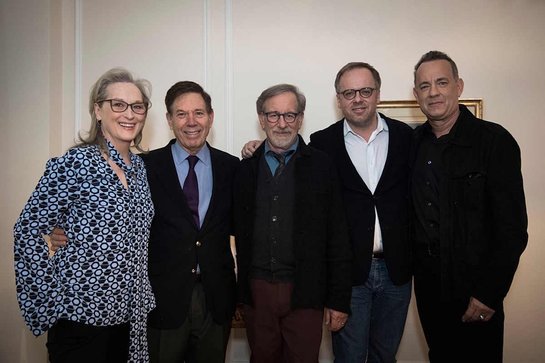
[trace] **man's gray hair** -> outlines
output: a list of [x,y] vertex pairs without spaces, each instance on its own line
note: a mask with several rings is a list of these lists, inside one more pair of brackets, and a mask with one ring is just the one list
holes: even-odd
[[292,93],[296,96],[297,102],[297,112],[300,113],[305,111],[306,103],[306,99],[303,93],[301,93],[297,87],[293,85],[289,84],[279,84],[274,86],[270,87],[263,91],[256,101],[256,105],[257,113],[260,114],[264,112],[264,103],[269,99],[273,97],[287,92]]

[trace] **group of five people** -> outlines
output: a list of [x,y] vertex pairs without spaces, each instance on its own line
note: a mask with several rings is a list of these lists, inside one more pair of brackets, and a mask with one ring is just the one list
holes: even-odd
[[[334,85],[343,119],[311,135],[308,146],[299,134],[307,101],[295,85],[279,84],[264,90],[255,102],[259,121],[266,141],[245,144],[242,160],[210,146],[206,140],[215,118],[210,96],[196,82],[176,82],[165,95],[166,119],[175,136],[165,147],[137,156],[131,153],[130,146],[138,147],[150,102],[148,89],[124,70],[112,69],[98,80],[90,95],[91,133],[63,156],[49,161],[45,172],[15,226],[15,264],[18,299],[26,322],[36,336],[49,330],[47,345],[51,362],[143,362],[224,362],[235,305],[245,321],[252,362],[318,362],[323,321],[331,332],[335,362],[394,362],[405,324],[412,288],[412,275],[419,314],[432,362],[502,362],[503,345],[503,303],[527,240],[527,221],[518,144],[502,126],[478,119],[458,101],[464,87],[455,63],[444,52],[430,51],[419,60],[414,71],[414,95],[428,121],[415,130],[376,111],[380,100],[381,79],[377,69],[364,62],[350,62],[338,72]],[[51,234],[56,251],[51,258],[43,235]],[[230,236],[235,235],[237,272],[230,247]]]

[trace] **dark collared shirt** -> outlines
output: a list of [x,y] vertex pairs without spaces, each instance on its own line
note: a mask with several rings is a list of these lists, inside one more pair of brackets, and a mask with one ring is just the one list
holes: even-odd
[[418,249],[427,249],[431,255],[439,255],[439,243],[440,237],[439,233],[440,217],[440,191],[441,179],[444,178],[444,166],[441,161],[443,152],[448,145],[449,135],[445,135],[437,139],[427,124],[426,129],[420,146],[417,151],[415,163],[412,178],[412,187],[411,191],[415,212],[415,238]]
[[[274,175],[277,168],[280,162],[271,154],[272,151],[267,141],[265,141],[265,160],[270,169],[272,175]],[[295,142],[283,153],[285,157],[285,164],[287,165],[293,155],[296,151],[299,144],[299,139],[297,138]]]

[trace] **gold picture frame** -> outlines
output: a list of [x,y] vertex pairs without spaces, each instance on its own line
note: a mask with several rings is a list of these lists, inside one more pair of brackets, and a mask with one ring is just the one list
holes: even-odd
[[[422,113],[416,100],[403,100],[401,101],[381,101],[377,108],[377,110],[388,117],[402,121],[414,128],[426,121],[426,116]],[[468,98],[466,99],[460,99],[459,103],[464,105],[478,118],[483,118],[483,100],[475,98]]]

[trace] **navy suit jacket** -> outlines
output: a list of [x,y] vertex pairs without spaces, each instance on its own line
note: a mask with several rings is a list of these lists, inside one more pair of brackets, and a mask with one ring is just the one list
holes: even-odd
[[157,307],[149,314],[149,325],[155,328],[164,329],[177,328],[185,321],[191,300],[192,292],[196,279],[197,260],[199,265],[208,309],[217,323],[222,324],[230,320],[233,316],[235,304],[235,281],[234,262],[230,248],[230,243],[232,212],[232,188],[233,178],[239,163],[238,158],[209,146],[211,157],[213,177],[213,189],[210,203],[200,231],[195,225],[178,178],[170,146],[177,140],[171,140],[168,145],[142,156],[145,161],[155,213],[151,228],[149,247],[149,271],[151,286],[156,298]]
[[349,229],[353,255],[352,272],[352,286],[363,285],[368,277],[372,258],[375,220],[374,208],[376,207],[382,232],[384,256],[391,280],[398,285],[408,282],[412,275],[412,265],[410,237],[410,206],[409,189],[410,153],[413,131],[407,124],[381,115],[388,125],[389,144],[386,162],[374,194],[370,191],[352,163],[345,146],[343,128],[344,118],[325,129],[310,135],[310,145],[327,153],[335,162],[341,182],[344,202]]

